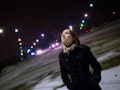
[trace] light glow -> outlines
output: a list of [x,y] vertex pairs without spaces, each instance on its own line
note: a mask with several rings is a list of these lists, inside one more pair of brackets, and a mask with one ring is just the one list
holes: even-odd
[[73,30],[71,29],[73,29],[71,25],[70,24],[69,29]]
[[28,49],[27,52],[28,54],[30,51],[30,49]]
[[93,4],[91,2],[90,7],[93,7]]
[[18,29],[15,29],[16,34],[18,31]]
[[19,43],[21,40],[21,38],[18,38]]
[[3,33],[3,31],[4,30],[0,29],[0,33]]
[[44,34],[41,34],[42,37],[44,37]]
[[33,52],[32,51],[31,56],[34,56],[35,54],[35,52]]
[[52,44],[52,48],[55,48],[55,46],[56,45]]
[[37,50],[36,53],[36,55],[42,54],[42,50]]
[[88,16],[87,12],[86,14],[84,14],[85,17],[89,17]]

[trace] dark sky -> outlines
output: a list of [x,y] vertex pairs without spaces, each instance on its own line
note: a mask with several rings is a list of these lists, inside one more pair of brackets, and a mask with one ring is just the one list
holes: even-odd
[[[94,25],[97,26],[104,22],[105,22],[112,18],[112,11],[120,12],[120,8],[119,7],[120,3],[118,1],[120,0],[0,0],[0,28],[3,28],[8,36],[7,37],[15,36],[14,35],[14,29],[17,28],[20,30],[19,34],[23,39],[25,47],[28,47],[35,39],[36,38],[40,38],[40,34],[43,32],[45,33],[45,37],[41,44],[41,48],[43,46],[47,46],[47,44],[48,44],[59,37],[59,35],[63,29],[68,28],[69,25],[73,25],[73,27],[80,24],[78,23],[80,23],[84,13],[87,12],[90,14],[94,22]],[[90,2],[94,4],[94,7],[92,8],[89,7]]]

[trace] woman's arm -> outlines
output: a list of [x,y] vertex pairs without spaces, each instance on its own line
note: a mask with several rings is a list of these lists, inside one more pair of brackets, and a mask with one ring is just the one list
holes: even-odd
[[93,71],[92,78],[90,78],[98,83],[101,81],[101,72],[102,68],[98,61],[97,60],[94,56],[89,47],[87,46],[85,46],[85,50],[88,60],[90,64],[93,69]]
[[59,54],[60,67],[61,73],[61,77],[63,81],[69,90],[71,87],[71,82],[69,78],[67,70],[65,69],[61,62],[62,56],[61,58]]

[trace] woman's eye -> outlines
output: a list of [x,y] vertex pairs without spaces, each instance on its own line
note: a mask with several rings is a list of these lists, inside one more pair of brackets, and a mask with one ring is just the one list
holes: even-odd
[[71,34],[68,32],[64,33],[67,34]]

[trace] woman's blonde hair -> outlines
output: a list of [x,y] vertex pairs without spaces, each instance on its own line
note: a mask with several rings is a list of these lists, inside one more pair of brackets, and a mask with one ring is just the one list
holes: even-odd
[[74,45],[75,44],[80,45],[80,41],[77,34],[76,34],[74,30],[69,29],[65,29],[65,30],[69,30],[69,31],[72,36]]

